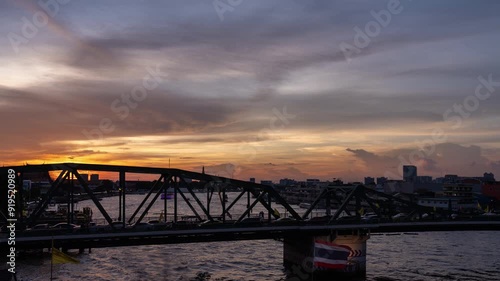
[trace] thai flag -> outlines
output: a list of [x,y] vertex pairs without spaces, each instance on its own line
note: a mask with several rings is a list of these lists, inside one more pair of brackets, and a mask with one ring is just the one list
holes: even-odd
[[329,268],[338,269],[343,269],[347,266],[348,258],[351,252],[351,248],[347,246],[339,245],[331,243],[324,241],[315,241],[314,250],[314,265],[317,267]]

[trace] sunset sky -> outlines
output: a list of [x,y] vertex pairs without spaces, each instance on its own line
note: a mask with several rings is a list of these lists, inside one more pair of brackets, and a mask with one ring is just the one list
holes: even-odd
[[411,163],[418,165],[418,174],[437,177],[446,174],[477,176],[490,172],[500,175],[500,1],[333,1],[269,0],[118,1],[39,1],[51,5],[44,6],[35,1],[12,1],[0,1],[0,93],[1,165],[38,164],[56,162],[102,163],[162,167],[171,167],[199,171],[203,165],[208,173],[242,179],[275,180],[286,177],[303,180],[307,178],[361,180],[364,176],[400,178],[401,165]]

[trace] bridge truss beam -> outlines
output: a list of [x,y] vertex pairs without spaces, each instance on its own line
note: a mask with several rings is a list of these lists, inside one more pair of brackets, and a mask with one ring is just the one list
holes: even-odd
[[[209,220],[213,220],[214,215],[210,213],[210,207],[213,192],[217,189],[220,197],[230,188],[235,188],[243,191],[227,207],[225,200],[221,200],[222,210],[220,216],[225,221],[235,203],[242,198],[246,191],[249,200],[251,195],[257,198],[253,204],[247,203],[246,216],[248,216],[252,209],[259,203],[268,211],[268,219],[279,217],[271,206],[272,201],[281,204],[290,215],[298,220],[303,220],[292,207],[270,186],[222,177],[178,169],[95,164],[73,163],[59,163],[55,164],[27,165],[0,168],[0,174],[7,174],[8,169],[15,169],[18,178],[29,173],[50,173],[61,171],[55,181],[50,178],[51,186],[45,197],[40,202],[27,220],[23,221],[27,226],[34,226],[52,199],[56,191],[62,191],[67,192],[68,204],[72,205],[67,210],[73,209],[74,195],[73,189],[74,185],[72,179],[75,178],[105,219],[107,223],[113,227],[113,219],[100,203],[99,200],[81,175],[79,171],[114,172],[119,173],[119,210],[118,219],[125,227],[126,219],[125,197],[126,191],[126,174],[157,174],[161,177],[153,183],[148,193],[139,206],[128,219],[129,224],[139,215],[136,224],[142,220],[162,192],[166,193],[171,186],[174,192],[174,224],[178,220],[178,194],[198,220],[203,220],[201,213]],[[205,206],[185,179],[190,179],[205,183],[207,191],[207,201]],[[190,196],[195,200],[197,204],[192,205],[180,187],[186,187]],[[141,211],[153,194],[155,194],[142,213]],[[18,183],[17,189],[22,191],[22,181]],[[165,222],[167,215],[165,202],[164,214]],[[71,221],[68,215],[68,223]]]

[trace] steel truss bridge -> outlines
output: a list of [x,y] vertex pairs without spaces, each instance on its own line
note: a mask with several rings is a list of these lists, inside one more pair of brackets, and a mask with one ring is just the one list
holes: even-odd
[[[424,221],[425,214],[433,213],[432,209],[420,206],[410,199],[405,199],[378,192],[362,185],[352,186],[331,186],[324,188],[307,210],[301,215],[271,186],[178,169],[95,164],[60,163],[56,164],[30,165],[6,167],[0,168],[0,194],[13,194],[8,189],[15,187],[15,202],[9,202],[6,195],[0,197],[0,223],[7,225],[15,218],[16,228],[16,249],[49,248],[53,240],[56,246],[68,249],[75,248],[105,247],[139,245],[259,239],[278,239],[298,237],[305,235],[322,235],[334,233],[358,233],[473,230],[500,230],[500,221]],[[69,224],[74,222],[75,186],[81,187],[103,217],[108,227],[103,232],[91,233],[88,228],[75,232],[59,232],[55,235],[34,235],[24,230],[40,223],[44,213],[56,194],[63,192],[68,208],[67,217],[63,220]],[[118,173],[119,218],[113,219],[82,175],[84,170],[105,173]],[[160,196],[168,192],[173,194],[173,217],[163,216],[163,228],[145,231],[137,227],[146,216]],[[129,212],[126,207],[127,198],[126,185],[127,175],[150,175],[158,178],[150,183],[149,190],[137,208]],[[43,199],[38,202],[32,212],[27,216],[23,210],[27,199],[23,189],[23,181],[34,175],[45,175],[51,183]],[[189,207],[196,223],[186,225],[179,211],[179,206],[181,202]],[[258,204],[267,211],[259,222],[244,223]],[[394,222],[391,217],[402,212],[418,221],[409,222]],[[326,206],[325,217],[308,219],[319,204]],[[244,201],[246,208],[242,213],[234,217],[230,214],[236,203]],[[361,223],[361,214],[371,212],[377,215],[377,221]],[[274,209],[275,204],[281,204],[289,218],[280,220],[281,214]],[[226,192],[237,192],[236,198],[226,201]],[[0,244],[7,244],[9,233],[2,233]],[[167,215],[167,200],[163,200],[163,212]],[[222,200],[212,200],[214,194]],[[196,182],[198,188],[194,188],[192,182]],[[206,200],[200,200],[201,196],[206,196]],[[12,181],[9,187],[9,174]],[[345,220],[347,214],[351,220]],[[197,223],[208,222],[204,225]]]

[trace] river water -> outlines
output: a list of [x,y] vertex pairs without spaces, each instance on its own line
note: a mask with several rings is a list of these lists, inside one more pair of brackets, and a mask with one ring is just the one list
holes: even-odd
[[[57,280],[90,280],[94,281],[123,280],[135,281],[141,280],[271,280],[305,280],[309,275],[306,270],[292,275],[286,273],[282,265],[283,253],[283,242],[271,240],[255,240],[243,241],[141,246],[92,249],[91,254],[86,251],[82,254],[70,253],[80,260],[80,264],[68,264],[54,265],[53,273]],[[500,232],[435,232],[392,235],[372,235],[367,244],[367,277],[360,280],[380,281],[391,280],[465,280],[500,280]],[[50,257],[46,252],[42,257],[26,257],[18,260],[18,280],[41,280],[45,281],[50,279]],[[101,202],[113,218],[118,215],[118,198],[104,198]],[[134,207],[138,206],[144,195],[128,195],[127,200],[127,214],[132,212]],[[150,214],[157,214],[163,207],[163,201],[157,200]],[[235,212],[243,211],[247,200],[243,200],[235,206]],[[179,213],[189,214],[187,206],[180,202]],[[78,207],[92,206],[91,202],[81,202]],[[238,194],[229,192],[230,201]],[[256,207],[253,213],[257,214],[262,210]],[[217,210],[214,204],[211,211],[216,214]],[[98,218],[97,208],[94,208],[94,216]],[[172,206],[168,206],[168,213],[173,212]],[[283,207],[276,207],[283,214]],[[172,199],[167,202],[171,205]]]

